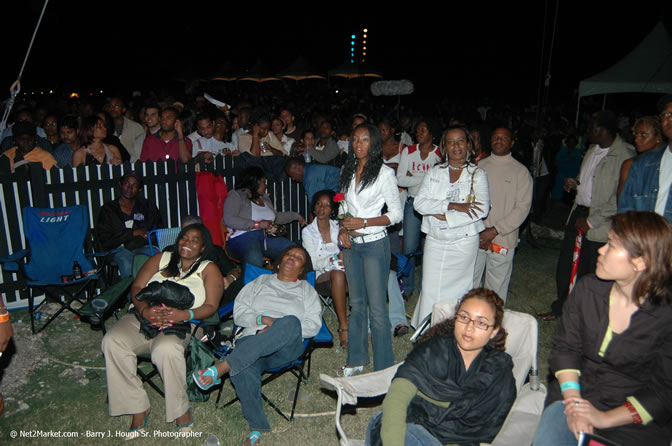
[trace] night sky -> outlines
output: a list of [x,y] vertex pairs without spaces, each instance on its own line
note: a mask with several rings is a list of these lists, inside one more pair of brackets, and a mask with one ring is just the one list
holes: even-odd
[[[221,72],[226,63],[238,70],[248,69],[260,58],[272,73],[286,68],[297,56],[304,56],[320,73],[344,63],[349,56],[349,35],[365,27],[369,30],[367,62],[382,72],[387,80],[407,78],[415,82],[417,94],[491,97],[535,101],[537,92],[544,23],[547,27],[545,61],[548,57],[557,0],[535,1],[520,7],[523,2],[469,2],[455,7],[454,2],[423,4],[409,1],[409,8],[392,8],[389,1],[378,6],[361,7],[355,2],[313,2],[301,7],[293,2],[226,2],[184,1],[177,8],[164,1],[120,0],[112,2],[50,0],[23,78],[23,90],[37,89],[115,88],[124,92],[175,79],[208,78]],[[552,92],[561,97],[576,89],[580,80],[608,68],[638,44],[660,19],[672,30],[670,6],[621,7],[615,2],[574,2],[560,1],[552,63]],[[13,25],[1,28],[4,53],[0,82],[3,94],[17,75],[43,4],[42,0],[3,1],[5,22],[11,16]],[[445,13],[437,5],[449,5]]]

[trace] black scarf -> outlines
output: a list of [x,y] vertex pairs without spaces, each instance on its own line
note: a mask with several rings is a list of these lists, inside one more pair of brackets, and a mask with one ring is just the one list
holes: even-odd
[[[516,389],[512,371],[513,364],[510,355],[496,350],[482,350],[466,371],[455,337],[436,336],[416,346],[406,359],[405,363],[399,368],[395,377],[408,379],[425,395],[434,400],[451,403],[447,408],[433,404],[419,395],[414,397],[407,410],[407,423],[422,425],[426,429],[443,444],[452,443],[464,445],[477,445],[481,442],[491,442],[499,431],[516,397]],[[380,444],[380,421],[372,429],[374,444]]]

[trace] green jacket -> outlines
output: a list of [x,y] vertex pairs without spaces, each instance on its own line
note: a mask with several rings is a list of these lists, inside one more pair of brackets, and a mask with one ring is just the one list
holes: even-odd
[[[617,213],[617,189],[621,167],[624,161],[635,156],[636,152],[634,148],[623,140],[620,136],[616,136],[607,155],[597,165],[594,172],[592,188],[591,205],[588,218],[591,228],[586,235],[587,240],[606,243],[611,225],[610,218]],[[596,145],[592,145],[584,157],[578,177],[580,177],[582,172],[596,147]],[[576,209],[576,202],[571,210]]]

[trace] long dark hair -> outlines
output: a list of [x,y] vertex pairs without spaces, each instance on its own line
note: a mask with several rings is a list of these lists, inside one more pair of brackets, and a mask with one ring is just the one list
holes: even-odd
[[361,180],[361,189],[364,189],[375,181],[383,164],[382,149],[382,138],[379,131],[376,126],[368,123],[363,123],[356,127],[351,134],[350,139],[350,150],[342,170],[339,182],[339,191],[346,193],[353,177],[356,173],[358,162],[353,149],[353,137],[355,132],[360,129],[366,129],[369,134],[369,149]]
[[[504,315],[504,301],[494,291],[483,288],[477,288],[470,291],[460,299],[456,306],[455,313],[458,313],[463,303],[470,299],[476,298],[487,302],[493,309],[495,313],[495,319],[493,325],[493,329],[499,328],[498,332],[483,348],[487,350],[494,350],[505,351],[505,346],[507,335],[506,330],[502,327],[502,323]],[[454,316],[432,327],[424,336],[420,338],[421,342],[436,336],[454,337],[455,318]]]
[[215,260],[215,249],[213,245],[211,234],[205,225],[196,223],[184,227],[177,236],[176,242],[171,252],[170,260],[167,266],[162,271],[168,277],[178,277],[181,273],[180,267],[181,263],[181,259],[179,253],[179,242],[186,233],[193,229],[200,231],[204,249],[200,256],[191,267],[183,279],[187,278],[197,270],[203,261],[210,260]]
[[639,308],[644,298],[653,304],[672,303],[672,225],[663,217],[653,212],[639,212],[631,211],[623,214],[617,214],[613,216],[611,229],[631,258],[641,257],[647,267],[635,282],[632,293],[632,300]]
[[250,200],[254,200],[260,196],[258,190],[261,182],[266,176],[264,170],[259,167],[252,166],[246,168],[241,171],[240,176],[236,185],[236,189],[248,189],[251,194]]

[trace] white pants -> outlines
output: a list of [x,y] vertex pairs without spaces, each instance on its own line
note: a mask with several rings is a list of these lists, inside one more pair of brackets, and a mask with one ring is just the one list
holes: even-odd
[[424,318],[431,313],[434,304],[440,302],[456,302],[470,290],[473,286],[474,267],[479,245],[479,236],[477,234],[454,241],[445,241],[436,239],[428,235],[425,242],[423,257],[422,290],[410,324],[417,329]]
[[[474,288],[482,287],[495,291],[504,302],[506,302],[513,264],[515,249],[510,247],[506,255],[480,249],[479,248],[474,271]],[[483,276],[485,271],[485,278]]]

